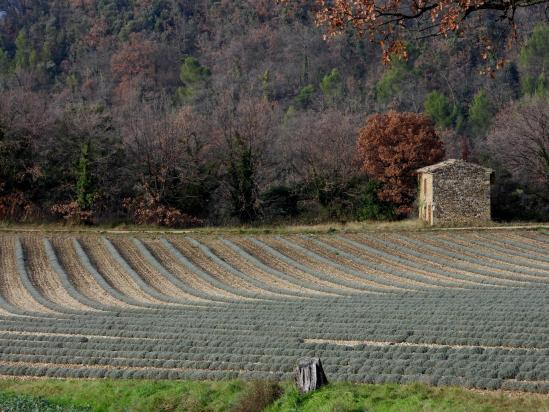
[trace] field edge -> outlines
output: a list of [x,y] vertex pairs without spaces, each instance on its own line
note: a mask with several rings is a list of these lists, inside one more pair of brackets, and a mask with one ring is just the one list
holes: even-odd
[[[82,380],[1,378],[0,380],[0,395],[29,396],[44,399],[63,408],[88,408],[93,411],[121,411],[125,410],[140,411],[160,410],[167,411],[239,411],[243,404],[247,404],[263,394],[265,383],[237,380],[204,381],[86,379]],[[495,391],[482,391],[456,387],[435,387],[420,383],[410,384],[360,384],[337,382],[308,395],[300,395],[290,381],[279,382],[281,390],[280,397],[265,408],[265,412],[300,411],[354,411],[364,407],[369,411],[423,410],[444,411],[549,411],[549,395],[499,390]]]
[[183,229],[172,229],[164,227],[127,225],[109,226],[89,226],[67,225],[55,223],[37,224],[33,223],[25,224],[17,224],[0,221],[0,233],[56,233],[89,234],[126,235],[130,234],[153,235],[185,234],[189,235],[249,235],[272,234],[317,234],[340,233],[381,232],[419,232],[489,230],[530,230],[549,231],[549,222],[488,222],[482,225],[474,226],[429,226],[417,219],[406,219],[399,221],[367,221],[361,222],[355,221],[342,223],[338,222],[331,222],[316,224],[292,224],[245,226],[213,226]]

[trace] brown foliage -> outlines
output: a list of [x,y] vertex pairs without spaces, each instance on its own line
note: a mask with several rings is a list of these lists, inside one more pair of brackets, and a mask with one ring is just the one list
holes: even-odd
[[397,213],[404,215],[410,213],[416,193],[416,183],[415,170],[422,167],[438,162],[444,157],[444,147],[437,135],[432,121],[423,115],[415,113],[399,113],[392,111],[383,114],[376,114],[369,117],[366,126],[359,132],[358,147],[359,155],[362,161],[363,170],[371,177],[384,183],[378,194],[380,200],[394,203],[398,206]]
[[93,217],[93,211],[82,210],[77,201],[71,201],[73,202],[52,205],[51,209],[52,213],[63,218],[66,222],[72,225],[85,224],[94,224]]
[[[20,192],[8,194],[0,196],[0,221],[13,221],[22,222],[36,220],[42,217],[40,209],[34,204],[27,199],[26,199],[24,194]],[[0,190],[2,185],[0,183]]]
[[[461,35],[478,30],[480,20],[472,17],[484,13],[495,11],[499,13],[499,21],[507,21],[516,31],[515,12],[519,9],[533,6],[548,0],[521,0],[514,2],[503,0],[488,1],[484,0],[429,0],[408,2],[401,0],[386,1],[380,0],[340,0],[334,1],[316,0],[318,8],[316,14],[317,23],[326,27],[329,35],[342,34],[348,26],[354,27],[360,34],[367,35],[370,40],[378,42],[382,46],[384,61],[388,62],[393,54],[406,59],[405,39],[408,35],[419,39],[454,33]],[[492,49],[492,45],[485,38],[483,48],[482,59],[487,60]],[[496,69],[501,67],[503,61],[497,60]]]
[[111,68],[113,76],[118,82],[115,92],[116,96],[122,101],[128,101],[138,87],[143,88],[155,78],[156,69],[155,46],[153,42],[136,33],[132,33],[128,42],[116,53],[111,57]]
[[183,213],[172,207],[161,204],[158,198],[146,194],[143,197],[134,199],[125,199],[123,206],[129,213],[133,223],[150,225],[163,226],[175,228],[190,227],[198,227],[204,224],[203,220]]

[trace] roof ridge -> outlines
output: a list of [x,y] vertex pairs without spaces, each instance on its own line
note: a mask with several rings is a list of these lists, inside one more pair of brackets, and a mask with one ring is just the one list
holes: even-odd
[[476,163],[469,162],[464,160],[460,159],[451,158],[434,164],[417,169],[416,172],[421,173],[429,173],[453,165],[457,163],[466,164],[469,166],[476,168],[483,169],[487,172],[492,172],[494,171],[490,168],[485,167]]

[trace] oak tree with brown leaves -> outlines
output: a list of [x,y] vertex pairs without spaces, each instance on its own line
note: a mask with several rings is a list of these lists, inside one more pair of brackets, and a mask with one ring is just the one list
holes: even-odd
[[358,146],[358,151],[363,170],[372,178],[381,182],[382,186],[377,193],[380,200],[390,202],[397,206],[396,213],[401,216],[405,216],[411,212],[417,189],[415,170],[442,160],[444,156],[444,149],[442,143],[437,135],[432,121],[423,115],[415,113],[400,113],[392,111],[382,114],[375,114],[370,116],[365,127],[359,131]]
[[[515,32],[517,28],[517,13],[520,9],[536,7],[540,9],[540,18],[544,19],[549,9],[549,0],[389,0],[316,0],[317,5],[316,18],[318,24],[327,28],[329,36],[343,33],[349,25],[363,35],[367,35],[371,41],[380,43],[383,49],[384,61],[388,62],[392,56],[407,58],[405,41],[410,38],[420,39],[454,33],[460,36],[474,31],[482,26],[482,19],[476,18],[485,15],[494,20],[509,25]],[[487,36],[484,40],[482,56],[486,60],[494,49]],[[496,63],[496,68],[502,67],[504,61],[500,58]]]

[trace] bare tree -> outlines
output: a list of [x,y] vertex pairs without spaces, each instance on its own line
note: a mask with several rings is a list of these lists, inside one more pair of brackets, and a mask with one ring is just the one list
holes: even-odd
[[333,186],[355,174],[360,169],[356,154],[356,143],[359,124],[358,116],[343,113],[335,109],[329,109],[323,112],[309,112],[298,115],[287,124],[287,132],[286,143],[292,152],[292,165],[298,180],[304,180],[308,182],[322,181],[328,187]]
[[540,190],[539,192],[544,199],[549,200],[549,99],[545,97],[529,97],[512,104],[498,113],[492,130],[487,138],[487,144],[489,149],[493,154],[513,175],[519,181],[523,183],[530,183]]
[[[358,129],[361,123],[362,115],[347,113],[334,108],[319,112],[295,112],[285,118],[276,147],[276,152],[281,160],[277,166],[277,183],[286,186],[292,194],[299,195],[302,209],[306,211],[317,210],[312,214],[327,213],[330,218],[343,218],[352,211],[360,196],[360,187],[364,180],[365,174],[361,172],[356,149]],[[323,211],[317,208],[322,205]]]
[[181,209],[188,213],[203,214],[207,211],[207,204],[198,205],[209,200],[201,197],[208,195],[204,191],[215,169],[211,155],[213,148],[210,143],[211,129],[207,120],[187,106],[175,111],[166,111],[166,105],[161,101],[156,101],[151,104],[128,108],[125,112],[120,114],[121,128],[129,156],[137,172],[138,184],[137,192],[152,199],[151,203],[169,205]]
[[272,151],[274,144],[279,116],[279,111],[277,106],[263,98],[249,97],[242,97],[235,101],[233,96],[225,95],[220,98],[215,115],[218,130],[219,130],[225,178],[222,183],[224,191],[224,195],[230,199],[232,214],[242,222],[250,222],[258,217],[260,209],[260,193],[272,178],[273,174],[271,165],[276,162],[275,155]]

